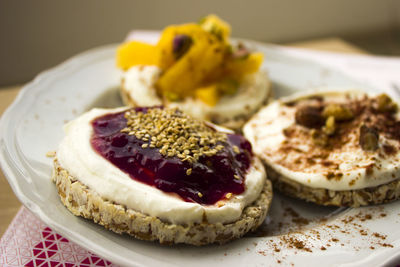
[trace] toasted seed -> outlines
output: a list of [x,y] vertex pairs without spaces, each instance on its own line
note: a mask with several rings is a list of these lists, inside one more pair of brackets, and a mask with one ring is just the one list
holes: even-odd
[[178,108],[168,109],[153,108],[143,112],[136,112],[133,108],[124,114],[127,121],[127,127],[120,131],[133,135],[137,138],[146,142],[150,141],[150,144],[143,144],[142,148],[151,147],[158,148],[161,154],[171,157],[177,156],[182,160],[193,162],[197,161],[202,155],[210,157],[214,155],[224,148],[227,138],[225,133],[218,132],[201,122],[184,114]]

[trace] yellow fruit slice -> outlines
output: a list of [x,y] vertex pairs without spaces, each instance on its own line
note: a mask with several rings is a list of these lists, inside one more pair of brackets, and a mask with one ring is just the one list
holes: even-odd
[[256,72],[260,67],[263,61],[263,54],[261,53],[251,53],[247,58],[241,59],[230,59],[226,64],[225,68],[225,72],[228,76],[240,78],[246,74],[248,74]]
[[173,48],[174,38],[179,35],[186,35],[194,39],[200,35],[204,35],[204,31],[199,25],[192,23],[187,24],[179,25],[174,25],[166,27],[163,31],[160,38],[158,44],[157,42],[157,47],[159,55],[159,66],[164,70],[170,68],[177,60],[173,52]]
[[118,47],[117,51],[116,62],[118,67],[124,70],[126,70],[135,65],[158,65],[158,54],[156,46],[136,41],[131,41],[133,42],[128,42],[123,44]]
[[221,40],[227,41],[229,37],[231,32],[231,28],[229,24],[221,19],[217,16],[213,14],[211,14],[201,19],[199,23],[204,30],[211,33],[215,35]]
[[173,92],[183,97],[193,95],[194,89],[200,87],[207,76],[212,72],[222,65],[222,63],[224,56],[224,44],[218,40],[215,36],[202,30],[192,32],[190,35],[193,41],[191,48],[182,57],[166,70],[157,82],[157,86],[161,92]]
[[125,71],[135,65],[156,65],[162,69],[162,73],[156,84],[157,91],[170,101],[179,101],[187,97],[197,97],[209,105],[215,105],[223,95],[232,95],[236,93],[241,79],[244,75],[256,72],[260,67],[263,61],[263,53],[251,53],[242,45],[233,48],[228,41],[231,31],[230,25],[215,15],[208,15],[197,24],[193,23],[169,26],[164,29],[157,44],[152,45],[135,41],[122,44],[117,50],[117,66]]
[[218,103],[219,99],[219,94],[216,83],[214,84],[209,86],[203,87],[196,89],[195,93],[195,97],[198,99],[199,99],[206,104],[210,106],[214,106]]

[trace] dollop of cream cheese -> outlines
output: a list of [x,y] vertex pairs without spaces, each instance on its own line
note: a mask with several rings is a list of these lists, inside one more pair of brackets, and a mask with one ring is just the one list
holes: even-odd
[[[245,76],[242,81],[236,94],[223,96],[215,106],[210,106],[199,100],[191,98],[187,98],[182,101],[165,103],[163,104],[172,107],[178,107],[185,112],[196,118],[204,120],[210,120],[218,123],[222,123],[243,116],[247,117],[257,111],[262,105],[270,94],[270,83],[266,73],[260,70],[260,71]],[[132,67],[122,74],[123,80],[123,84],[122,89],[128,94],[130,99],[138,106],[143,106],[160,105],[164,103],[156,94],[155,84],[161,74],[161,69],[156,66],[139,65]]]
[[[295,161],[300,157],[306,157],[314,152],[311,139],[297,142],[296,151],[284,151],[280,150],[286,139],[284,130],[295,124],[295,114],[296,108],[286,104],[287,103],[318,95],[323,96],[326,103],[331,101],[344,103],[350,99],[360,98],[367,95],[363,92],[354,90],[342,92],[334,91],[328,91],[317,93],[301,93],[275,101],[262,109],[245,125],[243,131],[245,136],[252,144],[255,154],[259,156],[274,170],[285,177],[303,185],[314,188],[322,188],[332,190],[352,190],[378,186],[400,178],[400,145],[398,141],[386,138],[383,134],[379,136],[380,147],[377,152],[363,151],[358,143],[358,139],[354,133],[348,136],[349,141],[340,149],[336,149],[330,152],[325,160],[335,164],[324,166],[317,158],[314,164],[296,166]],[[397,148],[396,154],[387,155],[381,151],[384,144],[393,146]],[[326,175],[330,172],[340,173],[342,177],[328,179]],[[368,169],[373,172],[368,174]],[[396,118],[399,119],[399,111]]]
[[214,205],[203,205],[196,203],[186,202],[176,195],[164,192],[156,188],[137,181],[105,159],[92,148],[90,141],[93,131],[91,121],[99,116],[123,111],[126,107],[116,109],[94,109],[67,123],[64,128],[66,134],[57,151],[57,157],[61,166],[67,170],[69,174],[104,198],[145,214],[157,217],[164,221],[177,224],[184,224],[201,223],[205,219],[211,223],[227,223],[237,220],[241,216],[243,209],[257,199],[262,191],[266,176],[264,168],[258,159],[254,157],[254,162],[250,167],[245,178],[245,191],[239,195],[234,195],[230,200],[222,200]]

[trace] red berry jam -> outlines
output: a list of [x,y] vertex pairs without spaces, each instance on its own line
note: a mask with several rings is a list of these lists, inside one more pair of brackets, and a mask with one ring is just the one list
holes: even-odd
[[[245,189],[244,181],[246,173],[251,163],[252,155],[251,145],[243,136],[235,134],[228,134],[226,141],[217,143],[224,146],[215,155],[209,156],[203,155],[195,162],[183,161],[175,156],[169,157],[161,154],[158,148],[143,147],[147,142],[125,132],[121,132],[127,125],[127,120],[124,115],[125,111],[98,117],[92,121],[93,133],[91,140],[92,147],[101,155],[135,180],[157,188],[167,193],[175,193],[188,202],[196,202],[202,204],[213,204],[226,197],[228,193],[241,194]],[[135,112],[147,112],[147,108],[135,108]]]

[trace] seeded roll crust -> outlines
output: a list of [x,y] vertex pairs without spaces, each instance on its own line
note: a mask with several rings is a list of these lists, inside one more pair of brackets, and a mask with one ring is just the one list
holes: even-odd
[[264,221],[272,199],[272,186],[270,181],[266,179],[263,190],[259,197],[251,204],[244,209],[240,218],[234,222],[225,224],[219,223],[212,224],[206,222],[184,225],[174,224],[163,221],[156,217],[150,216],[105,199],[70,175],[68,171],[61,166],[55,157],[52,179],[56,185],[61,201],[74,215],[83,217],[103,226],[108,229],[120,234],[128,234],[138,239],[152,241],[158,241],[162,244],[169,245],[181,243],[198,246],[215,243],[222,244],[241,237],[248,232],[253,231]]
[[255,152],[264,162],[269,177],[277,190],[289,196],[327,206],[343,206],[356,207],[390,202],[400,198],[400,114],[398,110],[398,104],[384,94],[373,96],[361,91],[350,90],[346,91],[326,91],[298,94],[275,101],[263,109],[244,126],[244,135],[251,142]]
[[313,202],[319,205],[330,206],[334,206],[357,207],[369,205],[387,203],[396,200],[400,198],[400,179],[379,186],[356,190],[347,190],[337,191],[320,188],[314,188],[295,182],[280,174],[271,168],[267,166],[267,171],[269,179],[272,181],[274,188],[288,196],[302,199],[309,202]]

